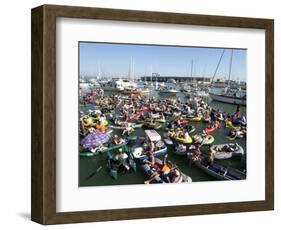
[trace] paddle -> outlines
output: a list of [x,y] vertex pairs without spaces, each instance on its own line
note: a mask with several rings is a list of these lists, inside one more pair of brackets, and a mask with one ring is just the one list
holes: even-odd
[[102,168],[102,166],[99,167],[92,173],[85,179],[88,180],[97,174]]

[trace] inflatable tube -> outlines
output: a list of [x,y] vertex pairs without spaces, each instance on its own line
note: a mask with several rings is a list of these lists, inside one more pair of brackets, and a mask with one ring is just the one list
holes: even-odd
[[226,120],[225,123],[227,128],[234,128],[232,122],[230,120]]
[[215,126],[210,128],[208,127],[204,129],[207,134],[208,134],[214,131],[219,127]]
[[208,135],[207,138],[206,136],[202,142],[202,137],[199,135],[195,135],[194,137],[193,135],[193,140],[198,143],[201,143],[203,145],[208,145],[214,142],[215,140],[215,139],[212,135]]
[[190,121],[197,122],[201,121],[203,116],[202,115],[200,116],[195,117],[191,118],[190,117]]
[[192,143],[192,139],[190,136],[187,138],[176,138],[174,139],[185,144],[187,144]]

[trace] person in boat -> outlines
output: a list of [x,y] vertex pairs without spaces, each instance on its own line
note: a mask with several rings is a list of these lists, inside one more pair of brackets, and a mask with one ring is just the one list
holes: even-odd
[[214,162],[214,155],[216,152],[216,151],[212,149],[212,145],[210,145],[208,146],[207,155],[209,164],[212,165]]
[[236,111],[234,115],[235,115],[236,118],[240,117],[240,105],[237,105]]
[[114,155],[112,163],[113,163],[114,167],[116,167],[119,172],[119,170],[121,171],[126,170],[124,171],[128,171],[130,170],[129,159],[128,154],[124,152],[123,151],[121,147],[115,155]]
[[236,143],[234,144],[225,145],[223,148],[223,151],[229,152],[233,152],[237,150],[238,148],[238,144]]
[[163,164],[160,171],[160,178],[167,183],[171,183],[174,182],[174,181],[177,176],[177,174],[175,168],[173,168],[173,165],[171,161],[168,161],[168,154],[164,155]]
[[94,148],[89,148],[89,151],[94,153],[100,151],[104,150],[106,147],[102,144]]
[[105,125],[106,119],[105,115],[103,114],[102,113],[99,117],[99,120],[101,124]]
[[201,155],[201,150],[200,149],[201,145],[197,144],[199,145],[195,145],[195,147],[193,151],[193,153],[191,159],[193,161],[194,161],[198,160],[200,155]]
[[149,147],[149,153],[150,157],[154,156],[155,146],[155,145],[151,140],[148,145]]
[[156,151],[161,150],[164,146],[164,142],[161,140],[160,140],[155,144],[156,150],[155,148]]
[[112,144],[115,145],[123,144],[125,141],[125,140],[119,137],[117,136],[119,135],[114,135],[114,138],[112,140]]
[[200,144],[202,144],[208,137],[208,135],[205,130],[203,130],[201,135],[199,139]]
[[106,126],[99,121],[98,121],[96,125],[96,130],[100,131],[101,132],[106,132],[107,129]]
[[179,143],[176,148],[178,152],[183,153],[185,153],[187,150],[187,146],[182,143]]
[[235,128],[231,128],[227,137],[229,140],[235,140],[237,137],[237,132]]
[[189,139],[190,137],[188,130],[187,129],[184,133],[184,137],[185,139]]
[[164,156],[163,163],[161,166],[159,166],[155,164],[151,167],[153,171],[151,172],[153,172],[149,179],[143,183],[147,184],[154,180],[155,178],[159,176],[165,183],[173,183],[179,174],[174,171],[172,163],[169,161],[167,161],[168,156],[167,154]]
[[166,120],[165,116],[163,112],[161,112],[160,115],[159,120],[163,122],[167,121]]

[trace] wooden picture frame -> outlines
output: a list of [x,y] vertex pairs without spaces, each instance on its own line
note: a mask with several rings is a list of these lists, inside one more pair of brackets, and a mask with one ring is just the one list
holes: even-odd
[[[155,12],[135,11],[110,9],[66,6],[45,5],[32,9],[32,125],[32,193],[31,220],[43,224],[55,224],[98,221],[123,220],[128,219],[151,218],[177,216],[223,213],[268,210],[274,209],[274,72],[274,20],[266,19],[231,17],[187,14]],[[137,22],[180,24],[226,27],[249,28],[261,29],[265,30],[266,42],[265,60],[266,72],[266,100],[266,137],[265,142],[266,146],[265,169],[265,201],[258,201],[189,205],[125,209],[94,211],[64,212],[56,212],[56,21],[56,17],[66,17],[91,19],[114,20]]]

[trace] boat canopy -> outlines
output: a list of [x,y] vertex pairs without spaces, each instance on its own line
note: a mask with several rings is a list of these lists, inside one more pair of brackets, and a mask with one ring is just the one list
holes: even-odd
[[160,141],[161,139],[160,133],[159,135],[155,130],[145,130],[145,133],[147,137],[148,137],[150,141],[155,142]]

